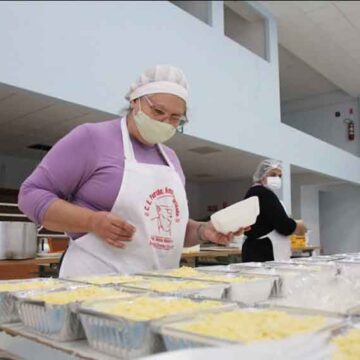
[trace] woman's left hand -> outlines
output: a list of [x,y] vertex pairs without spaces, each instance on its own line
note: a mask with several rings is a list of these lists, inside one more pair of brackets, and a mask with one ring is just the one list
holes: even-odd
[[225,245],[227,245],[233,240],[234,236],[240,236],[246,231],[250,230],[250,228],[249,227],[245,228],[241,228],[239,229],[235,232],[231,232],[227,234],[223,234],[217,231],[216,230],[211,222],[211,221],[208,222],[203,224],[202,228],[200,230],[200,234],[202,239],[208,241],[218,244]]

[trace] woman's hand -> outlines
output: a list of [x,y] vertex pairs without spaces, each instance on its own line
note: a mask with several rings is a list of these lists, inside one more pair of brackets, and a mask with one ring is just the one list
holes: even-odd
[[109,212],[100,211],[102,212],[94,212],[92,216],[90,222],[90,227],[92,231],[107,243],[115,247],[119,248],[123,248],[127,245],[125,243],[132,240],[133,235],[136,231],[135,227],[130,224],[120,217]]
[[300,236],[304,236],[308,229],[307,228],[303,220],[295,220],[296,224],[296,230],[295,228],[294,234]]
[[227,245],[232,241],[235,236],[239,236],[243,234],[245,231],[249,231],[250,227],[238,229],[236,232],[231,232],[227,234],[223,234],[219,232],[217,232],[212,223],[210,221],[208,222],[200,225],[199,230],[198,229],[200,240],[205,241],[209,241],[214,243],[223,245]]

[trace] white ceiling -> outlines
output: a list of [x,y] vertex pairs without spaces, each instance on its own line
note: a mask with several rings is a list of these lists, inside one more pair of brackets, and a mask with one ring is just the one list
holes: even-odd
[[[181,162],[188,180],[196,182],[209,182],[240,179],[251,177],[262,157],[239,150],[210,142],[197,138],[191,136],[178,134],[166,144],[175,150]],[[191,150],[200,148],[205,146],[219,151],[207,154],[200,154]]]
[[360,96],[360,1],[258,1],[273,13],[277,20],[278,25],[279,41],[281,45],[325,77],[330,82],[337,86],[347,93],[355,97]]
[[0,124],[1,128],[0,137],[0,154],[4,154],[21,157],[39,159],[39,153],[35,150],[27,149],[27,146],[39,143],[49,145],[53,144],[76,126],[85,122],[94,122],[114,118],[114,115],[108,114],[53,98],[20,89],[0,83]]
[[293,100],[302,99],[339,90],[339,88],[328,80],[315,70],[310,67],[303,61],[294,55],[282,46],[280,44],[279,49],[279,61],[280,83],[280,88],[281,102],[284,102]]

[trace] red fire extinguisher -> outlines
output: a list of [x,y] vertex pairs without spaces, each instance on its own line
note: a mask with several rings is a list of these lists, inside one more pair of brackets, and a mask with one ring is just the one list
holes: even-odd
[[355,138],[355,123],[353,119],[353,110],[354,109],[350,108],[349,113],[350,114],[350,118],[348,118],[344,119],[344,122],[347,126],[347,133],[348,139],[349,141],[353,141]]
[[349,141],[353,141],[355,138],[355,124],[353,120],[349,119],[344,119],[344,121],[347,125],[347,133],[348,139]]

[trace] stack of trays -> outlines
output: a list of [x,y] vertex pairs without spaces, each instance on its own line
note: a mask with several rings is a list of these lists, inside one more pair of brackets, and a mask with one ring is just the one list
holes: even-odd
[[310,291],[310,289],[325,285],[332,284],[338,273],[338,268],[335,263],[325,264],[308,264],[285,262],[273,262],[267,263],[262,267],[256,267],[245,271],[255,274],[266,274],[279,276],[281,280],[281,286],[278,292],[278,295],[283,297],[292,296],[302,291]]
[[315,316],[303,312],[299,312],[280,310],[262,310],[247,308],[249,309],[223,310],[216,312],[204,314],[198,314],[197,316],[165,324],[160,327],[159,332],[163,337],[167,351],[178,350],[187,348],[211,346],[223,346],[233,344],[239,344],[262,343],[265,345],[268,340],[280,340],[293,339],[298,336],[301,346],[306,347],[307,341],[314,339],[318,333],[322,336],[330,336],[332,330],[344,324],[341,319],[323,316]]
[[352,283],[343,278],[339,277],[331,284],[311,288],[308,292],[301,291],[295,292],[291,295],[286,297],[282,297],[272,298],[262,303],[257,305],[261,306],[280,307],[291,309],[296,309],[300,311],[309,310],[319,313],[326,313],[335,316],[355,319],[360,318],[360,289],[354,287]]
[[133,298],[114,300],[95,301],[91,303],[84,303],[79,310],[82,323],[90,346],[99,351],[125,359],[133,358],[147,355],[165,350],[164,345],[160,336],[154,332],[154,328],[159,328],[161,324],[181,318],[185,315],[196,314],[217,309],[227,309],[237,307],[233,304],[224,304],[218,301],[197,299],[171,297],[151,295],[138,295]]
[[200,270],[192,268],[183,267],[179,269],[163,272],[163,276],[175,277],[183,279],[209,281],[213,282],[224,283],[228,285],[225,294],[225,298],[231,301],[235,301],[243,303],[243,304],[252,305],[260,301],[265,301],[273,294],[275,294],[280,282],[279,277],[270,275],[262,275],[246,274],[231,272],[209,271]]
[[339,268],[340,272],[340,274],[351,279],[355,281],[360,281],[360,258],[358,259],[343,259],[336,262]]
[[339,259],[343,259],[356,260],[360,260],[360,252],[354,252],[352,253],[347,253],[335,254],[331,255],[334,256],[338,258]]
[[53,289],[66,286],[66,282],[57,279],[33,278],[34,279],[20,280],[14,280],[0,281],[0,324],[19,321],[19,317],[17,307],[17,299],[16,295],[26,290],[46,289]]
[[83,338],[84,334],[77,311],[80,304],[85,300],[108,297],[116,298],[119,297],[128,297],[133,295],[114,289],[83,285],[69,285],[66,289],[47,291],[29,292],[21,294],[18,298],[18,306],[19,316],[24,325],[38,333],[57,341],[68,341]]

